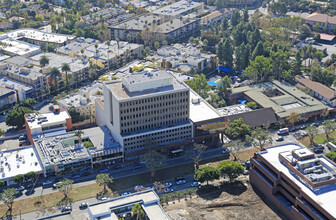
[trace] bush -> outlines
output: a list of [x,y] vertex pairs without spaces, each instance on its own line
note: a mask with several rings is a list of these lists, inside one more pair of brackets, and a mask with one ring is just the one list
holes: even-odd
[[256,102],[249,102],[245,105],[248,107],[252,109],[253,110],[257,108],[257,106]]
[[86,148],[90,148],[94,146],[92,142],[88,141],[86,141],[83,143]]
[[334,162],[336,162],[336,152],[328,152],[330,153],[326,153],[325,156]]

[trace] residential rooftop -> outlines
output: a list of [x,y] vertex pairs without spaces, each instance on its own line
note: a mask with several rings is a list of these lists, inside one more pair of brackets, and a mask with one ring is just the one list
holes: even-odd
[[41,50],[39,46],[25,42],[17,40],[10,38],[1,38],[1,35],[0,37],[0,42],[2,43],[0,46],[1,49],[14,55],[25,56],[29,56],[41,53]]
[[[335,178],[336,169],[335,164],[325,157],[321,155],[315,155],[307,149],[296,143],[287,143],[267,148],[266,151],[257,153],[270,163],[276,169],[295,183],[305,193],[313,200],[333,216],[336,218],[336,200],[334,199],[336,196],[336,186],[335,181],[329,181]],[[315,188],[311,187],[304,179],[306,178],[313,180],[315,178],[317,182],[321,183],[327,179],[326,183],[332,183],[327,185],[319,184],[323,186]],[[295,166],[287,165],[291,163],[296,164]],[[316,177],[321,178],[318,181]]]
[[157,27],[158,32],[167,34],[173,31],[185,26],[193,22],[200,21],[200,19],[196,18],[195,19],[191,19],[187,20],[188,19],[182,19],[182,22],[180,19],[176,18],[174,20],[173,18],[170,22],[166,22],[161,24]]
[[0,86],[13,90],[24,91],[28,91],[33,89],[33,88],[29,86],[24,84],[7,78],[2,76],[0,76]]
[[63,46],[56,49],[56,52],[62,54],[69,55],[72,53],[77,52],[82,50],[80,49],[84,49],[91,45],[101,42],[98,40],[89,38],[79,37],[77,38],[71,42]]
[[0,97],[2,98],[15,94],[15,92],[7,88],[0,86]]
[[[139,16],[136,18],[132,18],[123,22],[119,23],[110,27],[114,28],[121,29],[135,30],[140,31],[148,27],[150,28],[153,24],[154,19],[156,22],[156,24],[160,23],[161,19],[159,16],[151,15],[144,14],[144,15]],[[137,19],[138,17],[138,21]]]
[[[233,88],[232,91],[231,96],[235,96],[241,94],[245,95],[256,102],[264,108],[271,107],[280,118],[288,117],[292,112],[303,114],[310,112],[318,111],[323,110],[329,108],[321,102],[288,83],[275,80],[274,81],[257,84],[246,86]],[[267,95],[267,93],[272,93],[272,95]]]
[[33,81],[45,76],[39,67],[35,66],[24,67],[11,64],[5,61],[6,62],[0,63],[0,68],[5,71],[12,73],[15,75],[23,77],[27,79],[29,79],[33,80]]
[[335,98],[336,91],[320,83],[316,82],[313,81],[307,78],[300,76],[295,76],[295,80],[297,81],[304,86],[313,91],[319,94],[329,100],[330,100],[333,98]]
[[317,22],[324,23],[329,23],[335,25],[336,23],[336,16],[330,16],[326,14],[323,14],[316,12],[314,13],[313,13],[309,15],[304,19],[307,21]]
[[0,167],[1,175],[0,180],[2,180],[10,178],[15,176],[19,174],[25,174],[31,171],[37,172],[38,173],[42,171],[42,164],[37,154],[35,147],[31,146],[27,147],[26,147],[18,149],[3,151],[0,152],[0,156],[1,168]]
[[62,44],[68,41],[74,40],[77,36],[70,35],[51,33],[46,32],[36,29],[27,28],[23,28],[21,29],[17,29],[13,31],[4,34],[0,36],[0,38],[4,36],[17,40],[24,38],[27,39],[34,40],[42,42],[58,44]]
[[202,5],[202,3],[192,1],[188,1],[182,0],[183,1],[179,1],[161,8],[154,11],[153,12],[154,15],[174,16],[175,16],[186,13],[194,8],[201,7]]

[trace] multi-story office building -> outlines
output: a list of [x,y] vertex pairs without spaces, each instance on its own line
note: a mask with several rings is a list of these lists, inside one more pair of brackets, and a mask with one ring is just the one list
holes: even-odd
[[[171,74],[164,70],[152,70],[154,71],[137,73],[123,77],[122,82],[109,82],[104,84],[104,114],[96,116],[97,123],[105,122],[108,127],[116,137],[119,142],[124,148],[126,156],[130,159],[132,155],[140,154],[146,145],[147,140],[155,142],[159,148],[163,148],[180,144],[186,141],[191,141],[193,134],[192,124],[189,118],[189,88],[184,84],[175,79]],[[96,112],[102,112],[97,109]]]
[[287,219],[336,219],[336,201],[335,199],[336,193],[335,189],[336,185],[336,164],[323,155],[316,155],[309,150],[296,143],[287,143],[281,145],[270,147],[264,151],[256,153],[251,160],[250,180],[251,184],[271,202],[274,208],[278,210],[285,215]]

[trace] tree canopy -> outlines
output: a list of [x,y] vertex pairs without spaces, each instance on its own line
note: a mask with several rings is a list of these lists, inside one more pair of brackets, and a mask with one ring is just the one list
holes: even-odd
[[231,182],[244,172],[244,168],[240,163],[233,161],[222,161],[222,162],[218,164],[218,171],[222,177],[228,177],[230,181]]
[[15,107],[11,109],[8,113],[6,117],[5,122],[7,126],[13,126],[18,128],[22,128],[25,124],[24,115],[27,114],[33,113],[36,112],[26,107],[20,106],[15,106]]
[[204,167],[199,168],[201,169],[196,170],[195,175],[196,179],[200,182],[207,182],[207,186],[208,184],[208,182],[211,181],[215,180],[219,178],[219,174],[216,168],[210,166],[206,166]]
[[237,119],[230,123],[228,127],[226,128],[225,133],[232,138],[245,137],[246,135],[250,135],[251,131],[250,127],[244,123],[243,119],[239,118],[241,119]]
[[203,98],[207,98],[208,97],[208,93],[210,90],[210,85],[208,85],[205,75],[203,73],[201,74],[196,74],[194,78],[189,82],[188,83],[188,84],[192,90],[193,90]]

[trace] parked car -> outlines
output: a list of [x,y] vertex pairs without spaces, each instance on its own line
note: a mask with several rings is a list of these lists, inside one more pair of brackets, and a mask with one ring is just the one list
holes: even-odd
[[166,188],[168,188],[172,186],[173,184],[170,182],[166,182],[164,186]]
[[122,196],[133,194],[130,192],[125,192],[120,195]]
[[175,177],[175,181],[184,180],[185,180],[185,178],[181,176],[177,176],[179,177]]
[[99,198],[101,199],[99,200],[104,201],[108,200],[108,198],[104,196],[104,197]]
[[140,189],[143,189],[144,188],[143,185],[136,185],[134,188],[135,192],[136,191]]
[[176,182],[177,185],[181,185],[186,183],[186,181],[184,180],[180,180]]
[[26,188],[24,186],[20,186],[15,189],[16,190],[18,191],[22,191]]
[[46,180],[41,184],[46,185],[51,184],[53,182],[50,180]]
[[70,211],[71,213],[72,209],[72,206],[66,206],[62,208],[61,211],[62,212],[69,212]]
[[27,134],[23,134],[19,136],[19,141],[21,141],[25,140],[27,136],[25,135]]
[[315,148],[319,148],[324,150],[325,148],[326,147],[322,144],[318,144],[313,147]]
[[315,148],[317,149],[313,149],[313,152],[317,154],[319,154],[323,153],[323,149],[319,148]]
[[72,176],[71,175],[70,179],[75,179],[80,177],[82,175],[78,174],[76,174]]
[[283,141],[284,141],[284,138],[282,137],[278,137],[277,136],[276,141],[280,141],[278,142]]
[[164,193],[167,193],[174,192],[174,189],[172,188],[166,188],[165,190],[164,188]]
[[229,151],[227,148],[223,148],[222,150],[222,154],[226,154],[230,152]]
[[198,182],[193,182],[192,184],[191,182],[191,187],[196,187],[200,186],[200,183]]
[[299,128],[295,127],[293,127],[289,129],[289,132],[295,132],[299,130]]
[[86,209],[88,207],[88,203],[84,202],[79,205],[79,209]]
[[101,172],[99,173],[106,173],[110,170],[108,169],[104,169],[99,171]]
[[60,182],[65,178],[61,177],[57,177],[55,180],[56,184],[58,182]]
[[53,188],[55,188],[55,189],[59,186],[61,182],[58,182],[53,184]]

